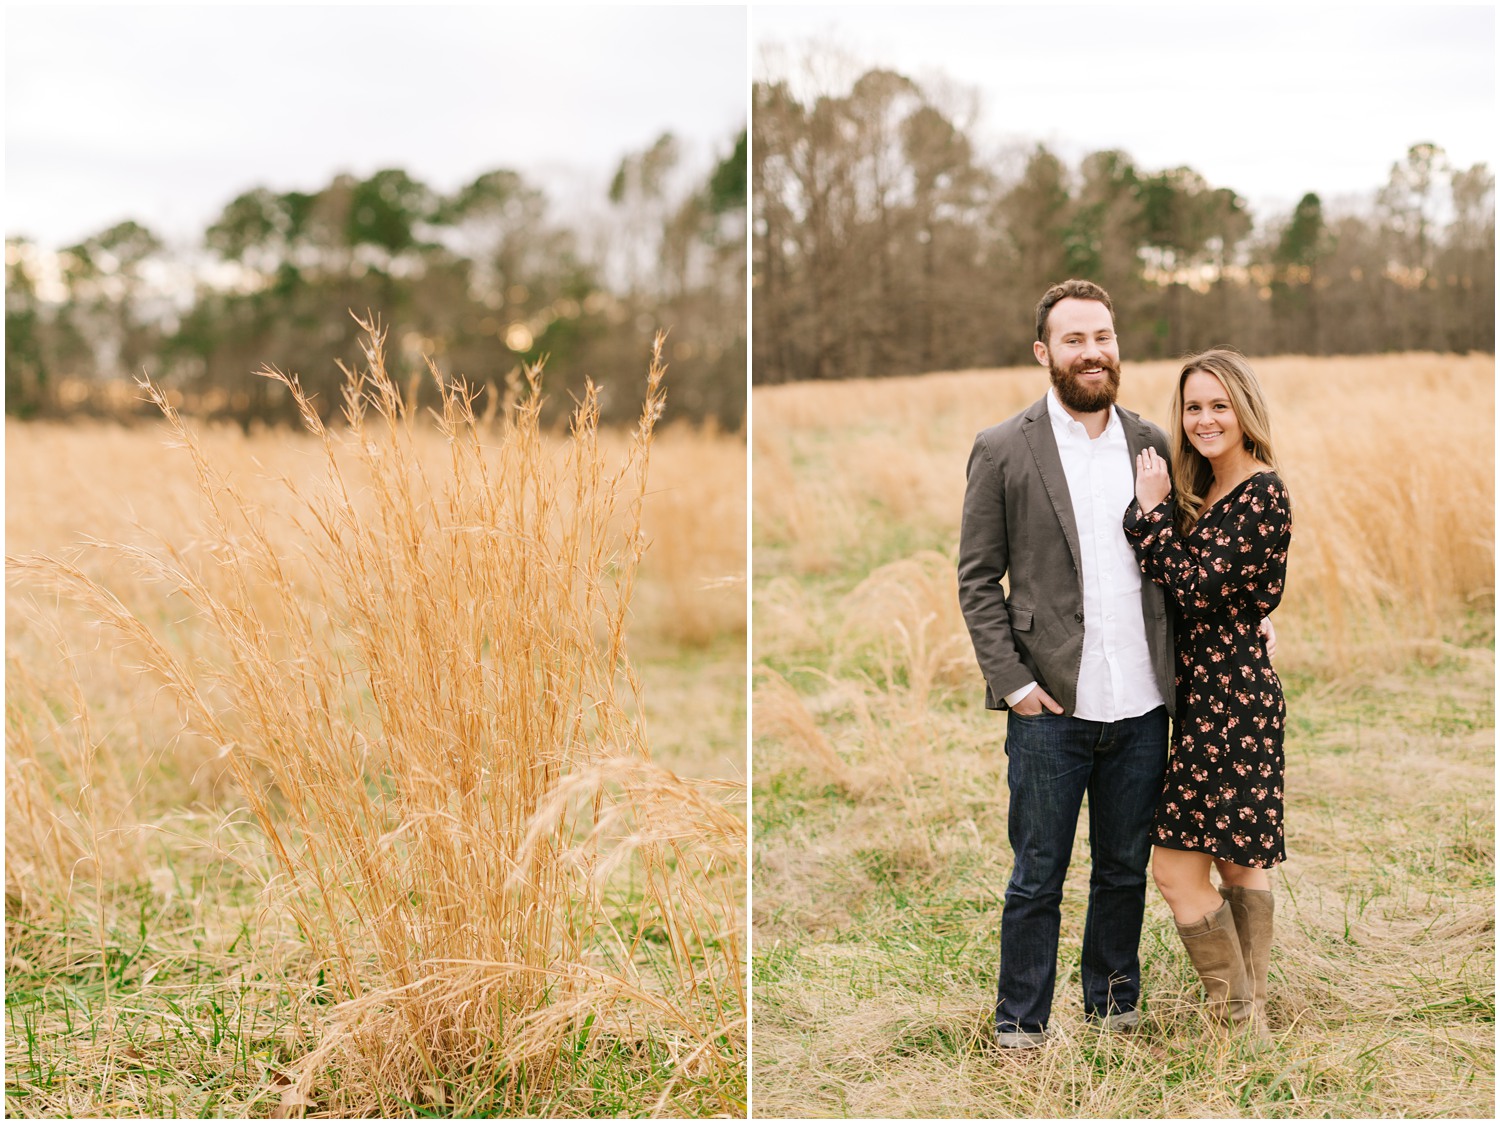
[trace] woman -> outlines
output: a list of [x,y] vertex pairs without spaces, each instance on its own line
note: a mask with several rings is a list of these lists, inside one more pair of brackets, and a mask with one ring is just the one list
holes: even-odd
[[[1172,469],[1149,447],[1138,456],[1136,497],[1125,515],[1124,529],[1146,575],[1164,588],[1177,610],[1176,710],[1171,761],[1152,827],[1154,879],[1175,916],[1178,930],[1204,985],[1214,1016],[1267,1038],[1265,1007],[1273,906],[1267,870],[1285,859],[1282,816],[1284,702],[1280,684],[1258,637],[1258,624],[1281,600],[1291,528],[1290,500],[1277,471],[1264,397],[1245,358],[1232,350],[1211,350],[1184,363],[1172,409]],[[1216,891],[1209,877],[1217,866],[1222,887]]]

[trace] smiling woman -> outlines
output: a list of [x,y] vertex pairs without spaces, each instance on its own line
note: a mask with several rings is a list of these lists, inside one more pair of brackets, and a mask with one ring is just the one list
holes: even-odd
[[[1209,996],[1211,1017],[1270,1043],[1267,998],[1274,909],[1268,870],[1285,860],[1283,791],[1286,708],[1281,684],[1259,626],[1282,602],[1291,534],[1291,503],[1276,468],[1265,401],[1253,371],[1239,353],[1217,349],[1189,359],[1183,365],[1173,403],[1177,503],[1171,506],[1166,466],[1153,450],[1142,451],[1137,462],[1136,499],[1125,514],[1124,529],[1146,575],[1169,594],[1175,616],[1176,692],[1171,758],[1151,829],[1153,878],[1174,914],[1176,927]],[[1183,499],[1184,480],[1201,487],[1208,478],[1202,499]],[[1209,877],[1214,867],[1221,878],[1217,890]],[[1241,412],[1249,423],[1249,433],[1236,420]]]
[[1171,409],[1171,430],[1174,435],[1172,475],[1176,493],[1177,522],[1185,534],[1190,531],[1200,509],[1211,505],[1254,472],[1276,470],[1268,408],[1256,377],[1244,357],[1228,349],[1218,349],[1186,361]]
[[1241,439],[1241,431],[1234,409],[1220,380],[1208,372],[1196,369],[1184,380],[1182,411],[1185,433],[1195,449],[1210,461],[1221,448],[1235,446]]

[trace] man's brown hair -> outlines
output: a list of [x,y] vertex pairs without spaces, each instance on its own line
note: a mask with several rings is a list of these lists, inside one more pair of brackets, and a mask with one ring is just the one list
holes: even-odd
[[1036,325],[1037,341],[1047,344],[1047,323],[1051,310],[1059,301],[1069,298],[1098,301],[1105,305],[1113,320],[1113,308],[1108,294],[1098,285],[1085,280],[1071,279],[1051,286],[1043,295],[1036,308]]

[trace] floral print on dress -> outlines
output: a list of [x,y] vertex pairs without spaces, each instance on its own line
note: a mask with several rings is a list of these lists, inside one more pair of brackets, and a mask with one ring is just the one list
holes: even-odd
[[1147,513],[1132,499],[1123,527],[1145,575],[1164,589],[1176,612],[1176,706],[1171,757],[1150,834],[1155,845],[1207,853],[1242,866],[1268,868],[1284,860],[1283,799],[1285,705],[1280,681],[1265,654],[1258,632],[1261,619],[1278,606],[1284,586],[1291,527],[1290,501],[1283,483],[1274,472],[1259,472],[1204,509],[1190,536],[1177,534],[1172,496]]

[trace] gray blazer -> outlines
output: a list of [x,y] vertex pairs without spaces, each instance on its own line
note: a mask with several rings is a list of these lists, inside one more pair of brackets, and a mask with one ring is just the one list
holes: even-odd
[[[1045,397],[1021,413],[978,434],[968,464],[958,564],[959,598],[986,686],[986,708],[1005,709],[1004,696],[1035,680],[1070,714],[1075,710],[1085,628],[1079,538],[1067,484]],[[1175,704],[1171,622],[1163,592],[1154,582],[1142,579],[1141,602],[1152,665],[1170,713]],[[1170,459],[1163,430],[1116,405],[1132,460],[1148,444]],[[1008,575],[1009,593],[1000,583]]]

